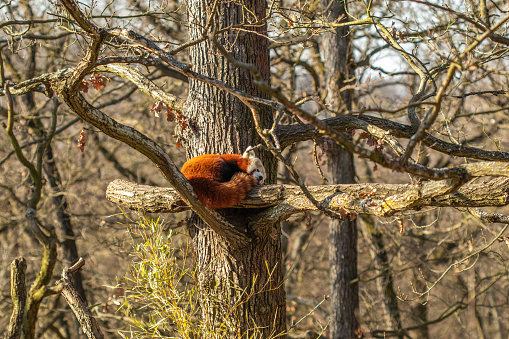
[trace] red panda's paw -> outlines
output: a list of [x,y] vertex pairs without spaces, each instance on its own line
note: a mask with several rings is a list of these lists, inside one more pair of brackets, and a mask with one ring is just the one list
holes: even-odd
[[239,201],[243,199],[251,189],[259,184],[259,181],[252,175],[242,172],[238,172],[233,175],[231,179],[227,184],[231,187],[235,187],[241,193],[242,197]]

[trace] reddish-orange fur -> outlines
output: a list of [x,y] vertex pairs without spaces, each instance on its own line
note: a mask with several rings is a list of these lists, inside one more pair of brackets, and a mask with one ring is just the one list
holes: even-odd
[[189,181],[193,187],[200,201],[209,208],[214,209],[230,207],[241,201],[253,187],[259,184],[258,180],[251,173],[247,173],[249,164],[260,159],[245,157],[239,154],[228,154],[224,155],[212,154],[206,154],[191,159],[184,164],[181,171]]

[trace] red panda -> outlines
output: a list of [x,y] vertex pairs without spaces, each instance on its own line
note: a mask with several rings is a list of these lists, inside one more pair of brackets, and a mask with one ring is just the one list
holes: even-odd
[[183,166],[181,170],[182,173],[192,185],[197,196],[204,205],[211,209],[226,208],[234,205],[241,201],[254,186],[263,184],[266,176],[264,167],[260,159],[255,157],[253,152],[241,154],[207,154],[195,157],[187,161]]

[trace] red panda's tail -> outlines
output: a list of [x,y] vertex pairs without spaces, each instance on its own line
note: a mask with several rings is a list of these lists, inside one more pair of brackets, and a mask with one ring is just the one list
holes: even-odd
[[242,172],[236,172],[228,182],[221,182],[208,178],[200,177],[190,178],[189,181],[193,187],[200,201],[206,206],[211,209],[226,208],[234,205],[241,201],[254,186],[258,185],[258,180],[246,173]]

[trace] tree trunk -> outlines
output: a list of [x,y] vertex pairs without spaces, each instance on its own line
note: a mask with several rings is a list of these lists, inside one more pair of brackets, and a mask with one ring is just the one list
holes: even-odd
[[[46,158],[44,165],[44,169],[50,186],[53,191],[53,196],[52,201],[56,209],[56,212],[59,223],[59,229],[61,233],[61,242],[63,254],[62,259],[65,267],[71,267],[79,258],[75,235],[72,225],[70,216],[68,212],[68,207],[67,200],[61,189],[61,178],[56,164],[51,145],[49,145],[45,153]],[[83,285],[81,271],[75,273],[73,280],[74,285],[80,296],[85,302],[87,301]]]
[[[222,214],[234,225],[246,231],[252,241],[247,247],[235,248],[223,248],[219,236],[193,214],[189,223],[189,231],[195,245],[199,274],[199,284],[203,319],[209,331],[222,338],[267,338],[286,330],[286,315],[281,246],[281,231],[279,225],[268,225],[255,233],[248,228],[248,217],[257,210],[222,210]],[[237,99],[225,92],[198,81],[190,81],[186,114],[190,127],[182,132],[181,137],[189,158],[206,153],[241,153],[249,146],[257,145],[260,141],[255,131],[250,110]],[[266,97],[254,87],[252,75],[229,64],[209,40],[190,48],[190,60],[195,71],[218,79],[250,94]],[[269,58],[265,24],[254,28],[258,34],[235,30],[217,36],[218,41],[239,61],[255,64],[267,81],[270,77]],[[245,0],[240,3],[228,2],[219,2],[212,21],[212,30],[256,19],[241,6],[252,9],[257,21],[265,16],[265,0]],[[189,3],[188,17],[191,23],[190,40],[202,37],[202,27],[207,25],[214,1],[194,0]],[[260,152],[259,156],[264,163],[267,173],[267,183],[275,183],[276,165],[273,158],[266,152]],[[265,127],[271,126],[272,113],[265,107],[260,107],[260,119]]]
[[[330,338],[357,338],[356,331],[359,326],[355,313],[359,306],[358,295],[358,284],[350,282],[357,277],[357,229],[356,220],[351,220],[347,219],[342,221],[338,220],[331,220],[329,227],[329,251],[330,273],[331,295],[331,307]],[[329,154],[329,166],[332,177],[332,183],[352,183],[354,180],[355,169],[354,171],[352,154],[341,148],[336,143],[333,149]]]
[[[341,221],[332,219],[329,225],[329,248],[331,299],[331,309],[330,338],[356,338],[359,325],[354,312],[359,308],[358,293],[358,283],[351,284],[352,279],[357,278],[357,229],[356,220],[348,220]],[[341,91],[354,75],[352,67],[351,38],[348,27],[343,27],[322,35],[321,48],[324,58],[326,102],[329,108],[337,113],[351,108],[353,94],[351,90]],[[331,184],[346,184],[355,182],[355,172],[353,160],[353,155],[335,143],[329,154],[328,165],[331,176]],[[322,0],[322,5],[324,9],[330,5],[327,19],[330,23],[344,16],[343,22],[347,20],[347,13],[346,2],[337,0],[330,4],[330,0]]]

